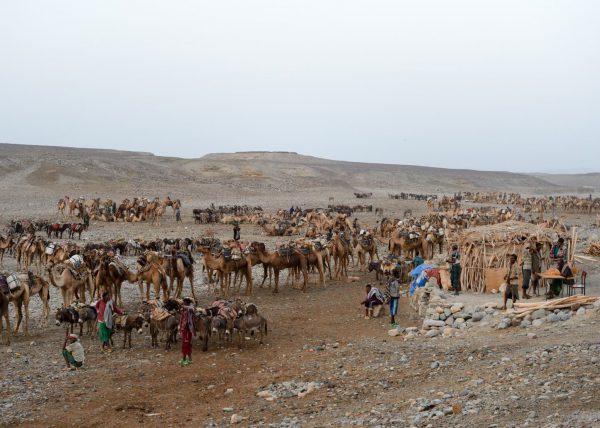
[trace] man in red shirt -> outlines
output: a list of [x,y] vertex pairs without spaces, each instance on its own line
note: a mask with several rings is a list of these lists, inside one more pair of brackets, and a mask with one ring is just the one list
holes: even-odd
[[182,340],[182,359],[178,362],[182,365],[189,365],[192,361],[191,357],[192,351],[192,337],[196,335],[195,318],[195,310],[190,298],[184,298],[184,303],[180,311],[180,317],[179,330]]
[[104,292],[101,299],[97,301],[95,306],[96,308],[98,320],[98,329],[99,337],[102,343],[102,350],[105,351],[112,352],[110,345],[110,339],[114,325],[113,315],[113,311],[121,316],[124,312],[114,304],[108,292]]

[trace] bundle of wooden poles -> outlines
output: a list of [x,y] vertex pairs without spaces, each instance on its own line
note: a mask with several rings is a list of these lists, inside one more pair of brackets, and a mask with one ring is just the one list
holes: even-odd
[[587,249],[584,252],[585,254],[596,257],[600,257],[600,242],[591,242]]
[[523,318],[539,309],[553,310],[558,309],[574,308],[595,303],[599,298],[597,297],[581,295],[576,295],[563,298],[550,300],[543,302],[529,303],[525,302],[521,303],[515,303],[514,305],[516,309],[514,313],[517,318]]

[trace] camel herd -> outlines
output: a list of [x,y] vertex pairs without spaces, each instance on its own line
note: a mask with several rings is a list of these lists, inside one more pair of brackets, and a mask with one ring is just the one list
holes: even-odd
[[122,200],[119,205],[111,199],[100,200],[100,198],[88,199],[81,197],[74,199],[66,196],[58,201],[57,206],[58,214],[64,218],[66,216],[65,211],[68,207],[68,216],[73,216],[83,219],[87,213],[91,220],[110,222],[122,221],[135,223],[151,220],[153,225],[159,225],[162,217],[168,207],[172,207],[173,213],[182,206],[179,199],[173,200],[168,196],[162,202],[158,196],[152,200],[135,197],[131,199],[127,198]]

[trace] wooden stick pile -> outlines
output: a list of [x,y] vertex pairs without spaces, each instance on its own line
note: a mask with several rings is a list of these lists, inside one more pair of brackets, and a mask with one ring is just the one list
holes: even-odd
[[585,254],[596,257],[600,257],[600,242],[591,242],[589,246],[584,252]]
[[545,302],[529,303],[524,302],[522,303],[515,303],[514,307],[518,309],[514,313],[517,318],[523,318],[539,309],[543,309],[550,310],[570,308],[575,305],[582,306],[592,304],[598,300],[598,297],[579,295],[576,295],[558,299],[549,300]]

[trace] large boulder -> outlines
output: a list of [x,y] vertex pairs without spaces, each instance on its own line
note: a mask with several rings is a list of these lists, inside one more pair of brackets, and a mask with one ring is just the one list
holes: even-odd
[[477,311],[479,312],[474,312],[472,316],[472,321],[474,322],[478,322],[482,320],[485,316],[485,313],[481,312]]
[[546,317],[546,310],[544,309],[538,309],[532,313],[532,319],[535,320],[540,319]]

